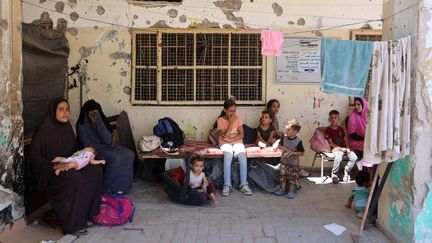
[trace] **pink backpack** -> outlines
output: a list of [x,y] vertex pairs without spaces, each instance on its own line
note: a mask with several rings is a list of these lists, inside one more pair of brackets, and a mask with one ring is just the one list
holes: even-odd
[[324,135],[323,128],[317,128],[314,133],[311,139],[309,140],[310,144],[310,148],[316,152],[330,152],[331,150],[330,146],[328,142],[325,138]]
[[100,213],[93,219],[94,223],[99,225],[108,226],[121,225],[127,222],[127,221],[132,222],[133,217],[135,208],[132,200],[124,195],[103,195],[101,199]]

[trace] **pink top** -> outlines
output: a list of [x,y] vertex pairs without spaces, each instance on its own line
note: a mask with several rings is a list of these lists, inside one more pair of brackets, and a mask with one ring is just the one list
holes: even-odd
[[[366,126],[366,122],[368,110],[368,103],[364,97],[361,97],[363,103],[362,112],[360,113],[357,112],[356,109],[351,113],[348,119],[348,124],[347,128],[349,136],[350,134],[356,133],[360,136],[365,137]],[[358,141],[351,138],[349,140],[349,145],[350,149],[355,150],[363,151],[364,149],[364,140],[362,141]]]
[[282,49],[283,39],[284,37],[283,32],[279,31],[275,31],[266,29],[262,29],[261,32],[262,51],[262,55],[269,56],[277,56],[281,55]]
[[[219,117],[217,121],[217,130],[223,132],[221,133],[225,133],[227,130],[230,122],[223,117]],[[233,123],[231,131],[229,135],[235,135],[239,134],[239,132],[238,128],[243,125],[243,123],[240,117],[236,116],[236,118]],[[242,139],[237,140],[230,142],[230,143],[223,140],[223,136],[219,136],[219,145],[227,144],[229,143],[230,144],[243,143]]]

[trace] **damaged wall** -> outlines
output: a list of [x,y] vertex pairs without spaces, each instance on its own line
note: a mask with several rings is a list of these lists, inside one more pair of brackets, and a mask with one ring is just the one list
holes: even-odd
[[[54,23],[63,18],[68,21],[67,36],[70,46],[69,67],[80,67],[69,79],[71,89],[69,94],[72,112],[72,123],[76,120],[79,110],[79,79],[84,81],[84,100],[91,98],[95,99],[101,103],[107,115],[114,115],[125,109],[129,114],[135,139],[139,139],[143,135],[150,135],[158,118],[169,115],[177,121],[189,138],[203,140],[207,138],[208,132],[223,107],[201,107],[145,106],[132,106],[130,102],[131,84],[131,33],[129,27],[140,28],[213,28],[228,28],[241,27],[282,29],[288,33],[359,22],[365,19],[379,19],[382,11],[382,0],[346,1],[342,4],[337,0],[323,2],[318,0],[298,1],[263,1],[257,2],[236,0],[214,1],[205,0],[201,1],[185,0],[180,4],[175,4],[159,2],[129,3],[125,0],[108,1],[86,0],[73,2],[69,1],[53,1],[25,0],[37,6],[23,3],[24,21],[31,22],[39,20],[42,13],[48,11],[35,6],[54,10],[48,14]],[[308,141],[317,125],[327,125],[328,111],[337,108],[345,118],[348,104],[348,97],[324,94],[320,91],[318,84],[301,85],[275,84],[275,58],[267,58],[267,79],[266,94],[267,99],[276,98],[281,101],[280,122],[293,118],[298,118],[303,126],[300,134],[306,147],[310,147]],[[239,107],[238,112],[246,124],[256,127],[263,107]],[[300,37],[323,35],[349,40],[349,29],[338,29],[324,32],[311,31],[294,35]],[[308,149],[301,163],[306,166],[311,164],[313,155]],[[370,22],[374,28],[380,28],[380,22]],[[357,24],[347,28],[360,28],[364,24]],[[113,27],[107,23],[115,23]]]
[[431,201],[432,195],[431,185],[432,179],[432,142],[431,138],[432,134],[432,42],[432,0],[420,1],[419,14],[418,43],[417,56],[416,89],[414,115],[414,124],[413,143],[415,147],[413,162],[415,166],[414,171],[414,186],[415,190],[414,197],[414,213],[415,222],[414,226],[415,242],[428,242],[432,241],[432,205]]
[[411,157],[402,160],[396,161],[393,167],[379,203],[379,223],[396,238],[404,242],[430,242],[432,238],[432,211],[430,183],[432,179],[431,160],[432,141],[430,138],[432,134],[432,74],[432,21],[430,8],[432,1],[409,0],[411,1],[387,1],[384,5],[384,16],[393,16],[384,21],[384,31],[386,39],[395,39],[412,34],[413,53],[412,98],[413,96],[412,113],[411,152]]
[[23,124],[21,115],[22,111],[21,91],[22,83],[22,76],[21,35],[20,31],[21,25],[21,6],[19,1],[0,1],[0,10],[0,76],[0,233],[3,229],[4,225],[22,217],[24,213],[23,201],[24,189],[23,150]]

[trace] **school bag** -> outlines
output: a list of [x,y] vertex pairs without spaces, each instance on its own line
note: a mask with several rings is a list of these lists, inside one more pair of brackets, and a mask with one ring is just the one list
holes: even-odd
[[174,151],[178,150],[178,148],[184,144],[185,135],[176,122],[172,119],[168,117],[164,117],[164,118],[159,119],[157,124],[154,126],[153,131],[155,135],[161,138],[162,138],[162,142],[161,147],[169,151]]
[[114,194],[108,195],[103,195],[101,199],[100,213],[94,217],[93,222],[98,225],[109,226],[121,225],[127,222],[132,222],[134,214],[135,208],[132,200],[124,195]]
[[310,143],[310,147],[313,151],[318,152],[330,152],[331,150],[330,146],[327,140],[324,136],[324,131],[323,133],[322,128],[317,128],[314,133],[312,137],[309,141]]
[[196,189],[192,189],[189,187],[190,171],[190,162],[192,158],[199,155],[192,154],[188,159],[185,165],[186,171],[180,166],[176,168],[166,171],[162,174],[162,178],[164,182],[165,191],[170,199],[175,202],[188,205],[200,206],[209,201],[205,194],[201,192]]

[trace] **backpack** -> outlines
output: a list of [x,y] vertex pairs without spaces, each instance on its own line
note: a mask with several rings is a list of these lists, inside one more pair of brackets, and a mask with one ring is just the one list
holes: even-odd
[[121,225],[127,222],[127,221],[132,222],[133,217],[135,209],[133,202],[131,199],[123,195],[103,195],[101,199],[100,213],[94,217],[93,222],[98,225],[108,226]]
[[327,140],[328,139],[325,139],[323,131],[319,128],[317,128],[314,133],[311,139],[309,140],[310,144],[310,148],[316,152],[330,152],[331,150],[331,148]]
[[256,143],[257,137],[257,130],[256,128],[252,128],[244,124],[243,125],[244,134],[243,143],[246,144],[252,144]]
[[185,135],[176,122],[172,119],[168,117],[164,117],[164,118],[159,119],[157,124],[154,126],[153,131],[155,135],[161,138],[162,138],[163,142],[162,141],[161,147],[164,148],[169,149],[169,151],[173,151],[178,149],[178,148],[184,144]]

